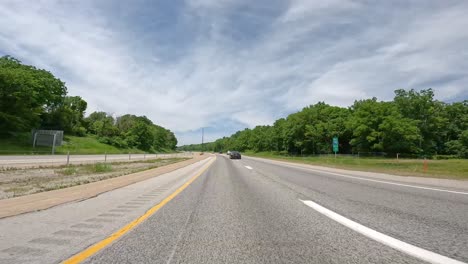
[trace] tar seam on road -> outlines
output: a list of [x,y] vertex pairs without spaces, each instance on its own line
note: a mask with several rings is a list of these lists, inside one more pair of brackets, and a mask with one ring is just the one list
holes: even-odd
[[365,236],[390,247],[414,257],[427,262],[437,264],[462,264],[465,263],[445,256],[412,245],[381,233],[362,225],[332,211],[310,200],[299,200],[318,212],[343,225]]
[[151,208],[144,214],[123,227],[108,237],[98,242],[84,250],[65,260],[61,263],[68,264],[73,264],[82,262],[91,256],[95,254],[122,236],[133,229],[137,226],[155,213],[161,208],[174,198],[185,189],[194,181],[201,175],[213,164],[217,157],[215,157],[191,178],[174,192],[167,197],[158,204]]
[[[179,246],[182,241],[183,237],[186,232],[188,226],[191,221],[192,220],[196,210],[196,206],[190,213],[187,217],[186,221],[184,223],[183,227],[179,233],[179,234],[177,237],[176,243],[174,245],[168,258],[166,262],[166,264],[170,264],[173,260],[176,252]],[[201,203],[200,202],[201,197],[203,197],[202,195],[198,197],[198,199],[197,204]]]
[[[185,232],[181,231],[178,236],[175,244],[167,261],[166,260],[166,264],[170,264],[172,261],[176,251],[177,251],[178,246],[183,237],[184,233]],[[184,224],[184,228],[181,230],[185,230],[188,225],[191,218],[192,218],[193,212],[187,217],[187,219]]]
[[281,163],[280,164],[286,167],[304,169],[304,170],[318,172],[343,177],[362,180],[367,181],[381,183],[399,186],[414,188],[428,190],[443,192],[445,192],[457,194],[468,195],[468,192],[454,191],[443,189],[434,188],[405,184],[386,181],[370,179],[342,174],[325,171],[313,169],[301,166],[297,166]]

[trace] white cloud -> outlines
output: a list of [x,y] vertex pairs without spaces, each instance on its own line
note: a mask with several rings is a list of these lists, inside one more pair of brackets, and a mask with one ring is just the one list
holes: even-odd
[[[351,9],[355,9],[361,6],[358,2],[350,0],[330,0],[326,1],[320,0],[291,0],[290,6],[283,16],[281,21],[284,22],[296,21],[302,19],[309,20],[310,17],[319,17],[323,18],[327,16],[334,15],[344,11],[348,11]],[[318,19],[314,19],[314,22],[318,23],[321,21]]]
[[[197,129],[218,124],[224,120],[231,120],[236,129],[271,123],[282,115],[320,101],[343,106],[351,105],[354,100],[376,96],[380,99],[391,99],[396,88],[435,88],[437,97],[444,100],[459,100],[467,95],[468,52],[465,48],[468,42],[467,18],[468,5],[463,2],[453,6],[438,4],[437,8],[415,2],[407,6],[377,5],[366,5],[362,2],[350,1],[274,1],[269,2],[196,0],[179,9],[180,17],[163,17],[164,10],[153,15],[160,20],[174,19],[166,25],[181,24],[181,29],[158,27],[145,30],[146,23],[123,27],[115,22],[123,19],[112,14],[92,1],[46,1],[40,2],[0,1],[0,53],[6,53],[42,68],[49,69],[67,83],[70,93],[84,97],[89,103],[90,111],[99,110],[118,114],[130,113],[147,116],[155,122],[177,132],[181,143],[199,142]],[[211,138],[219,137],[232,128],[223,127],[209,133]],[[175,41],[167,45],[167,34],[184,39],[183,44]],[[190,41],[181,37],[193,36]],[[171,57],[171,52],[180,55]]]

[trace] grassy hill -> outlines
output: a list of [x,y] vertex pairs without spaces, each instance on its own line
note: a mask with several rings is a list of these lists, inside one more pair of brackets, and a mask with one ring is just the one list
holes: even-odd
[[[103,153],[114,154],[137,153],[145,153],[138,149],[122,149],[99,142],[95,136],[90,135],[85,137],[65,136],[63,145],[56,148],[56,154],[65,154],[68,152],[75,154],[99,154]],[[39,154],[50,154],[53,149],[50,147],[39,147],[33,148],[30,139],[30,133],[22,133],[9,138],[0,138],[0,154],[5,155]]]

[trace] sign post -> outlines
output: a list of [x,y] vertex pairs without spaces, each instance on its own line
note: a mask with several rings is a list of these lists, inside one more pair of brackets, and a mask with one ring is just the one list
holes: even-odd
[[338,137],[333,137],[333,150],[335,154],[335,159],[337,154],[337,153],[339,149],[338,145],[339,145],[338,141]]

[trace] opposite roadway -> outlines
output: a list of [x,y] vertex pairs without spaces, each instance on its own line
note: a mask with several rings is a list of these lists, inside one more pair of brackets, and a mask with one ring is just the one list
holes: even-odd
[[[84,258],[84,263],[427,263],[457,263],[468,262],[468,192],[462,189],[427,187],[423,185],[385,181],[315,170],[302,166],[246,157],[241,160],[231,160],[224,155],[218,155],[211,159],[212,164],[181,192],[141,223],[88,258]],[[166,189],[171,192],[193,177],[195,170],[200,171],[202,166],[207,166],[209,161],[186,169],[165,178],[161,176],[147,182],[128,187],[124,196],[111,193],[84,201],[39,212],[0,220],[9,236],[17,236],[13,227],[21,222],[30,223],[64,215],[65,210],[76,213],[75,218],[86,212],[79,213],[80,208],[95,206],[109,207],[113,199],[130,199],[146,188],[167,184]],[[60,246],[69,250],[61,252],[66,255],[53,263],[62,260],[86,249],[90,242],[71,243],[67,246],[47,244],[51,252],[60,251]],[[118,229],[114,228],[105,232],[92,244],[107,237]],[[18,246],[4,252],[17,252],[28,247]],[[64,224],[65,220],[55,219],[57,225]],[[19,236],[1,239],[20,240]],[[11,255],[10,260],[21,260]]]
[[191,153],[163,154],[117,154],[83,155],[77,155],[73,154],[67,155],[12,155],[10,156],[0,155],[0,168],[15,168],[34,167],[54,165],[79,164],[102,162],[116,162],[133,161],[159,158],[182,157],[188,157],[192,155]]
[[468,193],[454,193],[421,189],[356,179],[309,171],[303,168],[289,167],[256,159],[231,160],[219,154],[214,164],[185,190],[154,215],[117,241],[87,260],[88,263],[246,263],[422,263],[421,259],[387,246],[353,230],[335,221],[304,204],[301,200],[310,200],[351,220],[379,232],[428,251],[460,261],[468,262]]

